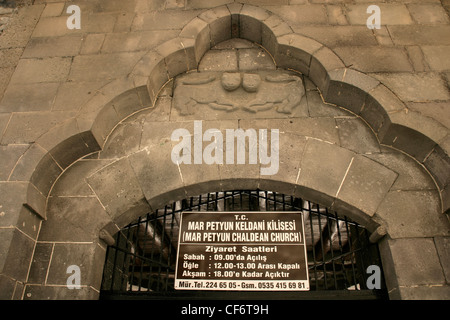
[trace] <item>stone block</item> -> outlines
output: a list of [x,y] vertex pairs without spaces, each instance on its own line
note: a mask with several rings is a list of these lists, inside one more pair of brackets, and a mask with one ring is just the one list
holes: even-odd
[[328,86],[330,79],[328,73],[333,70],[338,69],[343,69],[344,65],[340,58],[334,54],[331,50],[325,47],[323,47],[314,53],[311,60],[309,76],[310,79],[322,92],[326,93],[328,90]]
[[54,245],[55,244],[49,243],[45,243],[37,242],[36,245],[30,270],[28,281],[29,283],[38,284],[44,284],[46,280],[47,271],[49,266]]
[[39,230],[40,219],[46,219],[46,206],[47,200],[46,196],[39,190],[37,188],[34,184],[30,182],[26,193],[26,202],[23,203],[23,207],[21,210],[21,214],[19,218],[18,227],[20,229],[24,232],[28,234],[33,238],[37,237]]
[[80,286],[91,286],[99,290],[98,281],[102,273],[105,254],[105,250],[95,243],[55,243],[51,260],[48,271],[47,281],[46,285],[63,285],[66,290],[67,288],[67,280],[69,275],[67,272],[67,268],[72,265],[77,265],[80,269],[81,281]]
[[294,195],[297,180],[299,176],[300,164],[307,140],[305,137],[300,136],[290,133],[280,132],[279,147],[279,168],[276,174],[268,176],[260,176],[259,183],[259,189],[264,190],[269,190],[278,192],[289,195]]
[[439,71],[443,71],[450,70],[450,46],[422,46],[423,55],[428,65],[430,66],[431,70]]
[[63,57],[74,56],[79,54],[83,39],[81,35],[77,34],[72,36],[32,38],[28,43],[23,53],[22,58],[34,58],[57,57]]
[[[114,160],[108,160],[91,159],[87,160],[80,160],[71,165],[58,180],[53,187],[50,196],[55,197],[73,196],[86,197],[92,196],[95,194],[86,182],[84,178],[90,176],[96,171],[109,164]],[[79,178],[83,176],[83,180]]]
[[410,13],[413,19],[419,24],[423,24],[427,25],[432,24],[448,24],[449,20],[448,16],[445,10],[440,3],[436,3],[424,4],[412,3],[407,6]]
[[234,1],[226,0],[207,0],[209,1],[201,0],[187,0],[186,5],[186,9],[212,8],[223,5],[229,3]]
[[24,48],[11,48],[9,49],[0,49],[0,68],[15,68],[20,59],[23,55],[24,50],[22,49]]
[[[382,15],[382,24],[387,25],[409,25],[414,23],[405,4],[384,4],[380,3],[382,4],[377,4],[380,8]],[[346,13],[349,20],[350,24],[357,25],[365,25],[369,14],[366,13],[368,5],[365,4],[346,5],[347,11]]]
[[[0,288],[1,286],[2,290],[0,293],[0,299],[3,300],[12,300],[14,296],[17,281],[7,276],[0,274]],[[21,300],[21,297],[16,298]]]
[[39,237],[39,241],[83,242],[90,242],[98,240],[98,234],[101,228],[111,221],[111,217],[105,211],[98,199],[94,196],[73,196],[71,197],[49,197],[47,207],[47,220],[42,225]]
[[132,122],[130,123],[121,123],[116,127],[108,138],[99,157],[101,159],[118,159],[128,155],[129,154],[138,151],[140,147],[140,139],[142,132],[142,123],[138,122]]
[[103,44],[105,40],[105,34],[87,34],[83,39],[82,47],[81,47],[80,51],[80,55],[98,54],[102,48]]
[[389,192],[384,200],[377,209],[376,215],[384,221],[390,237],[394,239],[398,238],[417,237],[448,236],[450,232],[448,220],[441,211],[438,191],[393,191]]
[[396,173],[381,165],[361,155],[358,155],[354,157],[338,192],[337,198],[349,204],[370,216],[373,216],[381,202],[382,202],[397,177]]
[[24,48],[27,44],[34,29],[45,6],[44,4],[38,4],[31,6],[26,6],[22,7],[18,10],[16,15],[10,21],[7,28],[3,31],[2,36],[0,40],[0,48]]
[[54,99],[60,83],[32,83],[34,84],[18,85],[12,85],[7,88],[0,104],[0,110],[3,112],[17,112],[40,111],[48,111],[52,109]]
[[239,70],[242,71],[268,70],[275,70],[276,68],[271,56],[263,49],[238,49],[238,62]]
[[380,146],[378,141],[372,130],[369,128],[365,122],[358,118],[336,118],[336,122],[339,129],[340,146],[353,151],[360,154],[380,153]]
[[354,156],[354,153],[338,146],[317,140],[312,139],[308,139],[302,158],[300,172],[297,184],[301,186],[322,193],[327,199],[326,207],[331,205],[331,201],[337,194],[348,169]]
[[437,26],[429,25],[391,25],[393,26],[388,26],[388,30],[395,45],[450,45],[450,40],[447,36],[450,32],[450,25],[441,25]]
[[294,26],[312,24],[326,24],[328,21],[326,8],[322,5],[310,4],[304,5],[289,5],[291,6],[283,5],[273,6],[269,8],[272,12],[279,16],[284,20],[290,25]]
[[398,285],[401,287],[411,287],[421,285],[445,284],[445,279],[440,265],[439,260],[433,239],[427,238],[419,238],[417,239],[404,239],[390,240],[389,243],[395,271],[397,276]]
[[288,68],[292,68],[301,72],[306,75],[309,75],[311,60],[312,55],[323,46],[315,40],[296,34],[288,34],[277,38],[278,44],[278,52],[275,56],[275,60],[280,67]]
[[444,273],[446,280],[447,283],[449,283],[450,277],[450,238],[448,237],[437,237],[434,239],[437,251]]
[[0,269],[2,274],[19,281],[25,282],[28,272],[29,265],[30,265],[35,243],[36,242],[15,228],[2,228],[0,231]]
[[334,51],[343,61],[347,65],[358,71],[367,73],[374,72],[412,72],[413,70],[408,57],[403,48],[372,46],[351,46],[347,47],[340,47],[334,48]]
[[409,110],[414,111],[428,118],[431,118],[439,122],[446,127],[450,129],[450,119],[447,115],[447,110],[449,106],[449,102],[411,102],[406,104]]
[[392,191],[401,190],[431,190],[435,189],[435,185],[428,172],[414,160],[410,157],[400,152],[394,152],[390,153],[379,153],[367,154],[366,156],[399,174],[391,189]]
[[173,30],[177,29],[180,30],[189,22],[197,16],[200,12],[200,10],[168,10],[164,11],[160,11],[154,12],[150,14],[143,12],[138,12],[135,17],[132,24],[131,29],[132,31],[147,30]]
[[308,115],[311,117],[327,117],[331,118],[331,117],[335,118],[340,117],[350,117],[354,115],[352,114],[343,107],[338,106],[324,102],[320,93],[316,90],[307,90],[306,95],[308,103]]
[[374,46],[378,44],[376,39],[373,34],[372,31],[365,26],[337,26],[317,25],[311,26],[305,25],[303,26],[293,26],[293,29],[296,33],[315,40],[324,45],[330,48],[353,46]]
[[[403,125],[392,124],[382,139],[380,143],[390,146],[392,146],[403,151],[417,159],[418,161],[423,162],[433,149],[435,147],[436,143],[432,140],[421,133],[417,131],[407,127]],[[411,143],[412,140],[415,143]]]
[[425,286],[409,287],[399,287],[399,293],[402,300],[444,300],[448,301],[450,298],[450,287],[447,285],[435,286],[423,285]]
[[[32,33],[32,38],[47,37],[57,37],[78,34],[76,35],[82,34],[84,28],[78,29],[67,29],[67,22],[68,16],[64,15],[63,16],[53,17],[43,17],[39,19],[37,24]],[[87,24],[86,19],[85,21],[86,15],[81,15],[82,26]]]
[[[18,162],[10,178],[10,181],[31,181],[36,188],[45,196],[47,196],[53,184],[62,172],[62,170],[51,156],[43,149],[35,144],[33,144]],[[36,172],[45,172],[45,174],[33,174]]]
[[298,117],[300,118],[282,119],[271,119],[249,120],[242,119],[239,123],[243,127],[258,129],[260,128],[265,129],[278,129],[282,133],[288,133],[314,140],[322,141],[328,144],[339,144],[339,140],[338,129],[337,130],[335,119],[330,117],[314,118]]
[[378,85],[379,83],[376,79],[354,70],[350,69],[335,69],[337,70],[330,71],[328,75],[330,79],[326,91],[323,91],[325,101],[341,106],[357,114],[359,114],[365,103],[367,93]]
[[383,85],[378,85],[369,92],[366,96],[363,107],[359,113],[363,119],[367,122],[377,136],[380,141],[383,139],[392,122],[389,116],[389,113],[394,113],[405,109],[404,105],[393,92]]
[[150,99],[154,105],[155,101],[156,102],[160,89],[169,81],[169,77],[164,58],[155,51],[151,51],[141,59],[136,65],[132,73],[139,76],[148,76],[148,81],[147,86]]
[[9,145],[7,146],[0,146],[0,181],[7,181],[11,173],[20,157],[25,153],[29,146],[27,145]]
[[139,208],[146,205],[147,205],[149,211],[150,209],[146,203],[145,197],[135,176],[132,168],[127,158],[123,158],[99,170],[89,177],[88,176],[87,181],[99,199],[105,209],[113,219],[119,216],[123,213],[135,207]]
[[226,6],[221,6],[202,12],[199,16],[199,18],[207,22],[209,26],[211,39],[211,47],[212,47],[226,40],[231,39],[232,35],[232,21],[230,12]]
[[[253,17],[255,13],[245,11],[248,9],[244,5],[243,10],[239,16],[239,38],[245,39],[257,43],[262,44],[262,25],[261,21]],[[262,14],[259,10],[251,8],[251,11],[257,10],[258,11],[257,15]],[[268,18],[270,13],[265,13]]]
[[430,172],[434,178],[437,184],[441,190],[445,187],[450,184],[450,158],[440,147],[436,147],[433,151],[426,159],[424,162],[424,164]]
[[61,168],[66,168],[76,160],[88,154],[99,150],[99,145],[92,135],[88,132],[82,133],[78,132],[77,120],[74,118],[54,127],[38,139],[37,143],[51,154],[53,158]]
[[238,71],[238,58],[236,50],[211,50],[204,55],[200,62],[198,67],[199,71],[227,71],[225,72],[234,71]]
[[56,97],[53,97],[54,101],[52,109],[54,111],[77,111],[86,103],[87,103],[94,93],[106,84],[105,81],[100,81],[96,82],[67,82],[61,83],[59,87],[57,92]]
[[[104,40],[99,41],[102,53],[126,52],[137,51],[147,51],[156,47],[171,39],[175,38],[179,35],[179,30],[162,30],[158,31],[151,31],[129,32],[111,33],[107,34]],[[88,35],[88,40],[90,35]]]
[[28,186],[28,182],[0,182],[0,194],[2,194],[2,197],[0,201],[0,227],[11,227],[17,225],[22,208],[22,204],[26,201],[26,194]]
[[11,119],[9,121],[8,126],[4,132],[1,142],[3,144],[29,144],[37,141],[39,137],[49,131],[53,127],[74,116],[74,113],[70,112],[65,112],[36,111],[30,112],[12,113]]
[[68,79],[71,81],[94,81],[111,80],[123,77],[129,74],[144,54],[141,52],[128,52],[126,53],[117,53],[94,55],[79,55],[74,58]]
[[381,74],[382,73],[372,75],[389,88],[403,101],[414,101],[421,102],[431,100],[431,101],[438,100],[450,100],[450,94],[443,79],[438,74],[432,73],[397,73]]
[[165,142],[161,141],[160,145],[147,147],[141,151],[129,156],[130,162],[133,169],[138,180],[140,187],[152,209],[156,210],[160,208],[164,208],[164,206],[177,200],[184,199],[185,195],[184,185],[177,165],[172,162],[171,158],[172,144],[169,139]]
[[[155,51],[159,53],[165,60],[169,78],[172,78],[178,75],[187,71],[192,70],[197,68],[197,62],[195,59],[194,52],[195,48],[191,49],[191,53],[190,55],[186,45],[187,41],[186,40],[183,44],[180,38],[175,38],[164,43],[155,48]],[[188,36],[186,33],[186,39]],[[187,33],[190,31],[188,29]]]
[[48,58],[43,58],[21,59],[18,64],[14,73],[11,79],[11,84],[22,84],[44,82],[58,82],[65,81],[67,78],[71,69],[72,57],[50,57]]

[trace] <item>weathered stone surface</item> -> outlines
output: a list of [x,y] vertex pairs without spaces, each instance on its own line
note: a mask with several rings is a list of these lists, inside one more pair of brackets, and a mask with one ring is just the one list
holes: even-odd
[[100,266],[103,264],[105,255],[105,250],[95,243],[88,243],[84,244],[76,243],[55,243],[52,256],[48,271],[47,282],[48,285],[62,285],[66,286],[67,282],[67,268],[71,265],[76,265],[80,267],[81,281],[82,286],[90,285],[99,290],[98,273],[102,273]]
[[[440,267],[439,260],[434,242],[431,238],[424,238],[422,239],[401,239],[389,241],[398,283],[400,287],[405,286],[427,285],[438,284],[444,284],[445,280],[443,272]],[[413,262],[414,268],[410,267]]]
[[27,236],[15,228],[1,228],[0,231],[0,254],[0,269],[3,274],[17,280],[24,282],[26,279],[28,272],[28,268],[31,261],[31,256],[34,249],[35,242]]
[[434,73],[426,73],[418,74],[402,73],[390,74],[384,73],[386,74],[379,74],[373,75],[379,80],[397,94],[402,101],[415,101],[420,102],[438,100],[450,100],[450,95],[449,91],[441,77]]
[[347,171],[354,155],[352,152],[334,145],[313,139],[308,139],[307,143],[305,147],[300,166],[301,168],[297,184],[304,187],[323,193],[327,199],[323,199],[322,203],[330,207],[332,200],[336,196]]
[[169,137],[167,140],[156,146],[146,147],[141,151],[129,156],[129,160],[137,178],[141,189],[151,208],[163,208],[166,204],[185,197],[184,185],[177,165],[172,162],[171,157],[172,144]]
[[56,57],[60,57],[75,56],[79,54],[81,46],[83,40],[81,35],[71,35],[73,36],[58,37],[36,38],[32,38],[28,43],[23,53],[22,58],[33,58]]
[[41,111],[48,111],[52,109],[54,99],[60,83],[54,82],[56,83],[40,83],[13,85],[9,86],[4,95],[0,103],[0,110],[3,112],[18,112]]
[[141,208],[146,206],[150,209],[146,202],[138,181],[135,176],[132,168],[127,158],[123,158],[107,166],[96,172],[87,179],[89,184],[98,197],[105,209],[113,219],[123,213],[135,207]]
[[[91,175],[96,171],[110,164],[113,160],[107,160],[92,159],[88,160],[80,160],[76,162],[67,169],[64,175],[62,175],[52,189],[51,196],[55,197],[74,196],[87,197],[95,195],[93,191],[86,182],[85,178]],[[84,177],[81,180],[80,177]]]
[[212,50],[207,52],[204,56],[199,64],[199,71],[212,71],[210,70],[219,71],[238,71],[238,67],[237,50]]
[[381,165],[363,156],[358,155],[354,157],[340,188],[337,195],[337,198],[352,205],[369,215],[373,215],[391,187],[397,177],[396,173]]
[[391,47],[369,46],[352,46],[348,47],[338,47],[333,50],[339,55],[346,65],[351,65],[353,69],[363,72],[412,72],[413,69],[406,54],[403,49]]
[[[240,3],[222,0],[158,1],[134,0],[82,1],[82,30],[66,29],[66,5],[57,1],[36,0],[34,5],[23,7],[5,28],[0,39],[0,96],[0,114],[1,156],[0,175],[2,194],[0,212],[0,266],[6,265],[7,275],[0,275],[0,295],[28,299],[97,298],[104,261],[104,242],[99,239],[99,231],[107,226],[111,234],[137,217],[188,195],[231,189],[263,188],[302,197],[336,209],[363,223],[372,231],[377,221],[388,228],[389,236],[397,241],[410,241],[389,253],[394,271],[382,262],[389,280],[392,297],[409,298],[448,297],[448,220],[441,212],[441,204],[448,209],[448,131],[446,106],[448,101],[448,18],[438,0],[382,3],[382,30],[371,30],[366,27],[366,0],[344,3],[339,0],[262,0]],[[219,63],[232,65],[229,71],[240,72],[249,95],[256,95],[257,69],[274,69],[270,54],[279,69],[293,68],[305,87],[306,95],[291,113],[281,113],[274,109],[255,112],[206,109],[182,116],[175,106],[171,78],[184,71],[201,71],[218,72]],[[193,131],[193,120],[203,119],[204,128],[280,128],[280,168],[276,175],[262,176],[259,171],[265,165],[174,165],[169,157],[176,142],[170,140],[171,133],[180,127]],[[69,291],[65,286],[67,265],[82,263],[83,288]],[[394,147],[423,161],[441,189],[437,189],[423,168]],[[380,147],[368,128],[362,126],[357,116],[365,120],[381,142],[395,148]],[[240,40],[218,43],[232,37],[241,37],[256,42],[267,50]],[[47,218],[42,224],[39,241],[34,243],[41,221],[30,209]],[[419,278],[405,267],[416,264],[416,255],[421,274]],[[34,248],[35,253],[28,284],[24,284]],[[105,149],[72,164],[77,159],[98,150],[100,145]],[[373,77],[359,76],[356,70],[375,73]],[[95,182],[95,189],[84,181],[89,175]],[[233,52],[233,59],[226,60],[220,55]],[[430,253],[430,242],[434,241],[436,253]],[[339,106],[335,107],[321,101],[321,93],[328,102]],[[354,114],[347,113],[338,107],[349,108]],[[102,205],[115,214],[114,220]],[[207,61],[210,54],[218,59]]]
[[29,282],[35,284],[44,284],[46,279],[47,272],[51,258],[52,253],[54,244],[50,243],[41,243],[37,242],[33,257],[33,262],[31,266],[29,277]]
[[48,201],[47,216],[47,220],[42,226],[39,236],[39,241],[87,242],[95,241],[98,237],[99,230],[106,224],[111,221],[111,217],[107,214],[99,201],[95,196],[83,197],[50,197]]
[[377,41],[372,32],[372,31],[365,26],[323,26],[325,25],[309,26],[308,25],[299,27],[293,26],[295,32],[316,40],[321,43],[331,48],[349,46],[370,46],[377,45]]
[[450,39],[446,36],[450,31],[450,25],[441,25],[437,26],[427,25],[394,25],[392,26],[388,26],[388,30],[395,45],[450,45]]
[[68,78],[71,81],[88,81],[111,80],[122,77],[130,73],[138,61],[142,58],[143,54],[142,52],[128,52],[126,53],[115,53],[100,55],[84,55],[75,57]]
[[401,153],[394,151],[390,153],[387,152],[368,154],[366,156],[377,162],[378,162],[389,168],[399,174],[391,189],[392,190],[431,190],[435,189],[435,184],[427,171],[411,157]]
[[[414,23],[405,4],[386,4],[380,3],[376,5],[378,5],[382,13],[382,23],[388,25],[409,25]],[[347,16],[351,24],[361,25],[365,25],[367,20],[368,15],[366,13],[368,5],[364,4],[356,4],[347,6]]]
[[349,149],[357,153],[363,154],[372,153],[376,153],[380,152],[380,148],[379,143],[376,137],[370,129],[361,119],[357,118],[337,118],[336,122],[339,129],[339,138],[341,147]]
[[379,206],[376,213],[386,224],[389,235],[393,238],[416,237],[446,236],[450,233],[449,223],[446,217],[441,213],[439,197],[437,191],[390,191],[387,195],[383,202]]

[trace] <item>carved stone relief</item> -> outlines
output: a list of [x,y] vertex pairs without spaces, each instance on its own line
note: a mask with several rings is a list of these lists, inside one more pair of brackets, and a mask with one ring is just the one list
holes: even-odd
[[295,108],[299,106],[302,99],[305,94],[305,88],[301,78],[294,74],[286,71],[259,71],[250,73],[240,72],[212,72],[190,73],[181,76],[176,79],[173,101],[174,106],[181,116],[193,115],[201,106],[207,106],[214,110],[229,112],[243,110],[252,113],[271,110],[284,114],[292,114]]

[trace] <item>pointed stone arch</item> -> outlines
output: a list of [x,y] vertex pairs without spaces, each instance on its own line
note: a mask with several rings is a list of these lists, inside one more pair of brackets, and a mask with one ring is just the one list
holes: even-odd
[[41,216],[45,218],[45,200],[55,179],[74,161],[85,155],[100,149],[111,131],[121,120],[134,112],[154,105],[159,92],[167,82],[178,74],[195,70],[206,51],[219,42],[235,37],[243,38],[260,44],[271,54],[277,67],[296,70],[309,77],[319,88],[326,102],[344,107],[360,117],[370,126],[380,143],[396,148],[412,156],[431,173],[441,193],[442,211],[446,212],[450,208],[449,191],[450,160],[446,150],[439,142],[445,143],[449,136],[439,130],[426,130],[433,125],[433,120],[408,112],[403,102],[387,87],[374,78],[347,67],[333,51],[315,40],[293,32],[292,28],[278,16],[267,10],[250,5],[237,3],[206,10],[189,22],[177,37],[164,43],[149,51],[135,66],[126,78],[114,80],[102,88],[82,108],[76,117],[68,120],[37,139],[36,146],[29,148],[20,161],[29,164],[36,169],[20,175],[21,181],[30,181],[26,205]]
[[[182,73],[196,70],[203,55],[215,44],[234,37],[239,37],[258,43],[270,53],[276,65],[281,68],[296,70],[309,77],[319,88],[326,102],[347,108],[367,123],[380,143],[399,149],[413,157],[432,173],[440,191],[443,211],[448,211],[449,160],[446,149],[437,144],[447,138],[427,129],[420,123],[432,121],[425,118],[419,120],[407,112],[402,101],[378,80],[345,66],[338,56],[325,46],[312,39],[296,33],[280,18],[268,11],[254,6],[234,3],[205,11],[186,25],[177,37],[149,51],[135,66],[126,77],[112,81],[99,90],[81,109],[77,116],[54,128],[37,139],[35,143],[20,160],[19,165],[28,166],[28,170],[11,174],[21,181],[29,181],[25,205],[45,219],[47,200],[58,179],[78,159],[102,149],[110,133],[123,119],[140,110],[154,107],[160,91],[168,81]],[[271,184],[278,192],[307,195],[313,201],[327,204],[352,216],[358,221],[367,222],[370,231],[376,231],[380,224],[371,218],[386,193],[385,189],[372,193],[373,203],[368,206],[360,202],[366,195],[361,191],[351,198],[345,197],[345,178],[350,172],[358,181],[373,181],[372,173],[382,171],[394,181],[395,173],[377,162],[351,153],[347,150],[324,141],[295,137],[303,140],[305,149],[323,148],[334,154],[344,157],[347,161],[338,169],[334,188],[329,189],[314,185],[309,181],[293,181],[291,176],[282,176],[269,179],[257,179],[261,187]],[[180,181],[178,168],[173,174],[173,180],[159,186],[167,189],[154,190],[145,187],[145,182],[136,178],[136,193],[130,188],[130,201],[117,208],[116,214],[107,211],[112,208],[96,204],[102,214],[101,220],[92,231],[97,238],[100,233],[104,240],[131,219],[159,206],[203,190],[221,189],[235,181],[254,185],[256,179],[244,170],[236,170],[230,179],[222,179],[219,172],[205,180]],[[132,168],[135,176],[145,176],[149,162],[143,162],[143,167],[132,166],[133,161],[146,155],[149,150],[142,150],[134,154],[109,164],[89,176],[92,182],[97,181],[100,189],[93,188],[96,195],[101,199],[101,174],[107,172],[119,179],[124,173],[118,169]],[[96,245],[88,245],[87,250],[95,253],[87,264],[101,264],[101,249]],[[98,274],[90,270],[86,287],[98,288]],[[324,165],[321,172],[325,173],[334,164]],[[291,168],[299,164],[292,158]]]

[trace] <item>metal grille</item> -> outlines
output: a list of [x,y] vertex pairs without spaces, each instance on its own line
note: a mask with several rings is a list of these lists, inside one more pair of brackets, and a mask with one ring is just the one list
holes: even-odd
[[377,245],[369,243],[369,234],[364,227],[323,207],[306,200],[272,192],[255,190],[257,191],[236,191],[209,193],[174,203],[138,219],[121,230],[116,236],[116,244],[108,247],[102,286],[102,293],[140,293],[144,294],[167,293],[174,291],[174,278],[180,215],[182,211],[219,211],[303,211],[304,217],[310,284],[310,291],[344,290],[349,291],[361,291],[368,290],[366,283],[368,275],[365,271],[369,265],[381,266]]

